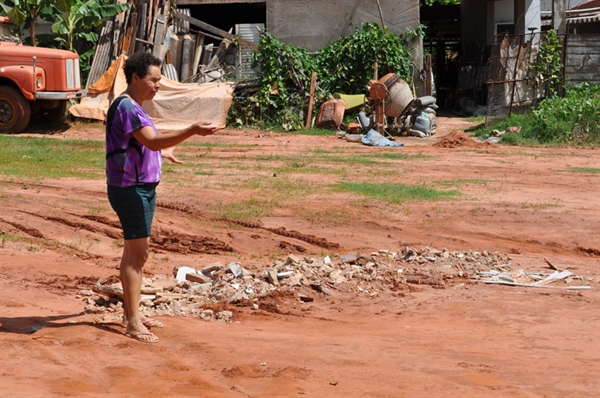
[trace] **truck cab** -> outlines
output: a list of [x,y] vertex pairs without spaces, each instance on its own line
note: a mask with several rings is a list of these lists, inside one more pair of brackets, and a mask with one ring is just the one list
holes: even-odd
[[68,51],[49,48],[26,46],[18,42],[10,32],[11,21],[4,17],[0,16],[0,132],[8,132],[17,133],[24,130],[32,117],[41,122],[48,123],[64,121],[68,100],[85,97],[85,90],[81,89],[79,59],[78,54]]

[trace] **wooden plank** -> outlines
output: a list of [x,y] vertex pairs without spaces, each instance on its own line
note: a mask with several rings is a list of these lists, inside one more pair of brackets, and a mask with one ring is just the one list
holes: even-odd
[[196,48],[195,53],[192,70],[192,76],[196,75],[198,71],[198,67],[200,63],[200,59],[202,54],[205,37],[203,34],[199,34],[196,40]]
[[234,42],[236,41],[240,44],[252,49],[256,51],[257,47],[254,43],[249,42],[234,35],[211,25],[184,14],[180,12],[176,12],[174,17],[184,20],[197,27],[206,30],[211,33],[215,34],[228,39]]
[[207,66],[207,70],[211,70],[223,63],[226,54],[232,42],[228,40],[223,40],[220,44]]
[[164,15],[158,15],[156,22],[156,31],[154,39],[153,52],[153,56],[160,57],[165,34],[165,19]]
[[425,64],[426,76],[425,89],[427,97],[432,95],[432,59],[431,54],[427,54],[425,58]]
[[[145,33],[146,29],[147,13],[147,4],[144,0],[144,2],[137,6],[140,7],[140,11],[138,21],[138,29],[137,33],[135,37],[136,38],[144,39],[146,37]],[[141,51],[144,49],[144,45],[136,40],[134,40],[135,44],[136,42],[135,51]]]
[[92,62],[92,66],[86,84],[86,88],[87,88],[97,81],[108,68],[111,59],[110,55],[111,53],[112,43],[111,36],[112,38],[113,22],[108,20],[102,31],[93,61]]
[[135,51],[136,43],[136,42],[135,38],[137,33],[138,13],[134,11],[131,17],[131,25],[128,31],[128,34],[129,44],[125,49],[127,55],[131,55]]
[[193,60],[192,47],[193,45],[191,36],[189,34],[185,34],[182,40],[181,67],[180,74],[179,74],[181,82],[186,82],[190,76],[191,67],[191,63]]
[[128,47],[126,46],[125,41],[126,41],[129,30],[128,26],[130,22],[130,18],[132,13],[132,9],[130,7],[125,13],[125,15],[124,24],[122,25],[120,38],[118,50],[117,57],[125,52]]
[[306,117],[306,121],[305,126],[307,129],[311,127],[312,116],[314,103],[314,94],[316,87],[317,76],[317,72],[312,72],[311,82],[309,96],[309,100],[308,109]]

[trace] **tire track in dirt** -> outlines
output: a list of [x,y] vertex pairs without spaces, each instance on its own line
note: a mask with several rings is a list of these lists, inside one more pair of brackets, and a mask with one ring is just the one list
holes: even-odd
[[[37,229],[28,227],[15,222],[10,221],[0,218],[0,223],[4,223],[10,225],[33,238],[33,243],[50,250],[55,250],[57,249],[70,255],[73,255],[84,260],[97,259],[103,258],[102,256],[79,250],[55,240],[50,239]],[[36,216],[34,213],[30,215]]]
[[[153,249],[179,253],[183,254],[188,253],[196,253],[217,254],[221,252],[234,252],[234,249],[226,243],[216,238],[204,237],[179,233],[172,231],[168,231],[154,226],[150,241],[150,245]],[[120,222],[114,221],[102,216],[82,215],[81,217],[116,228],[120,228]],[[122,238],[121,232],[118,239]]]
[[[294,230],[288,230],[284,227],[274,228],[268,228],[264,226],[259,222],[252,222],[235,220],[223,217],[219,218],[209,218],[204,216],[201,212],[196,210],[190,205],[179,203],[166,203],[162,202],[157,204],[158,207],[185,213],[196,218],[204,218],[213,221],[218,221],[241,226],[247,228],[264,230],[277,235],[303,241],[316,246],[327,249],[337,249],[341,246],[337,243],[330,242],[323,238],[312,235],[304,234]],[[307,250],[299,246],[284,242],[280,242],[280,246],[285,245],[297,246],[305,251]]]
[[[55,222],[73,228],[77,230],[85,230],[90,232],[95,233],[103,234],[110,238],[115,239],[122,239],[122,233],[113,230],[97,228],[89,224],[76,221],[70,220],[66,218],[55,216],[46,216],[30,212],[22,211],[24,213],[41,218],[45,220]],[[71,213],[66,213],[73,216],[82,217],[75,214]],[[112,227],[119,227],[118,223],[117,225],[109,225]]]
[[0,218],[0,222],[10,225],[24,233],[32,237],[42,239],[46,239],[46,237],[38,230],[34,228],[27,227],[15,222],[9,221],[2,218]]

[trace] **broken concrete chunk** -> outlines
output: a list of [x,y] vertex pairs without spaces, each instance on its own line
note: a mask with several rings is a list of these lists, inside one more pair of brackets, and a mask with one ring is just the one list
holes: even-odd
[[196,270],[193,268],[185,266],[179,266],[177,270],[176,278],[178,282],[182,282],[182,281],[186,280],[186,275],[190,273],[196,273]]
[[141,289],[141,294],[150,295],[154,295],[158,292],[162,292],[163,288],[158,286],[143,286]]
[[217,313],[216,317],[218,321],[225,322],[230,322],[233,316],[233,313],[230,311],[225,310],[227,311],[222,311],[218,313]]
[[271,269],[267,271],[267,277],[270,283],[276,286],[280,285],[279,284],[277,273],[275,269]]
[[199,315],[199,316],[201,319],[209,321],[213,319],[214,315],[214,311],[209,309],[205,310],[203,310]]
[[211,264],[201,269],[200,270],[201,273],[206,274],[210,274],[214,271],[221,269],[223,266],[220,262],[216,262]]
[[239,264],[239,263],[234,262],[230,262],[228,266],[232,273],[236,278],[241,276],[243,273],[242,269]]
[[193,282],[203,284],[212,282],[210,278],[204,275],[196,273],[189,273],[185,275],[186,280]]
[[303,302],[313,302],[314,300],[315,299],[311,297],[303,294],[298,294],[298,298]]
[[93,291],[97,293],[103,294],[109,296],[117,296],[121,298],[122,300],[123,296],[123,292],[122,288],[114,287],[115,286],[99,285],[94,285],[92,288]]
[[343,263],[348,264],[352,264],[356,263],[357,259],[357,256],[352,254],[348,254],[348,255],[341,256],[340,259],[342,262]]
[[289,254],[287,258],[285,264],[288,265],[293,264],[291,265],[296,265],[300,263],[301,261],[298,257],[292,254]]

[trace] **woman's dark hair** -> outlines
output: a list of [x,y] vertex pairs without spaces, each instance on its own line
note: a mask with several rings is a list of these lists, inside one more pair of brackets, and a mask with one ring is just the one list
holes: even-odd
[[125,75],[127,84],[131,83],[133,74],[136,73],[140,78],[144,78],[147,74],[150,66],[161,66],[161,62],[159,58],[153,56],[152,54],[144,52],[137,52],[132,55],[126,60],[123,68]]

